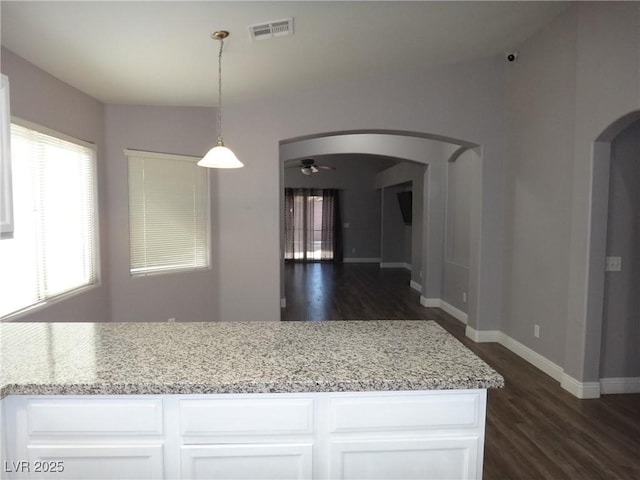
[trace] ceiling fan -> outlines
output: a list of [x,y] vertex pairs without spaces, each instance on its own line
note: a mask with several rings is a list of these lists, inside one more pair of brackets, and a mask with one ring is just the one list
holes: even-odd
[[322,165],[316,164],[313,158],[301,159],[297,164],[287,165],[287,168],[299,168],[302,174],[306,175],[310,175],[314,173],[317,173],[321,170],[335,170],[335,167],[326,165]]

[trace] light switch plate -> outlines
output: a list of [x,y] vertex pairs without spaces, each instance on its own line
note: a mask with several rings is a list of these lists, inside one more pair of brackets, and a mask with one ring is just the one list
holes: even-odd
[[611,256],[613,257],[606,257],[605,264],[605,271],[621,271],[622,261],[622,257],[615,257]]

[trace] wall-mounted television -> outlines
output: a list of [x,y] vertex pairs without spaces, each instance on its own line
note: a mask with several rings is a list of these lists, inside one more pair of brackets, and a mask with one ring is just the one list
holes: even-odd
[[403,191],[397,193],[397,196],[404,224],[409,226],[412,225],[412,191]]

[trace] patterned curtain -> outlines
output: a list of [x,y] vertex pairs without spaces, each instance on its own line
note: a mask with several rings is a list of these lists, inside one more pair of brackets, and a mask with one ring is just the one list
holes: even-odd
[[315,195],[313,190],[297,188],[286,188],[284,198],[285,218],[285,260],[306,261],[313,261],[314,241],[314,234],[313,230],[314,220],[314,203]]
[[322,192],[322,219],[321,242],[321,260],[330,261],[337,263],[342,263],[343,258],[342,243],[342,225],[340,211],[339,190],[335,189],[324,189]]
[[285,245],[284,250],[285,260],[308,262],[315,261],[342,261],[342,236],[340,214],[339,191],[334,189],[299,189],[286,188],[284,198]]
[[284,220],[285,228],[284,251],[284,256],[285,260],[293,260],[294,256],[294,189],[289,188],[285,188],[284,201]]

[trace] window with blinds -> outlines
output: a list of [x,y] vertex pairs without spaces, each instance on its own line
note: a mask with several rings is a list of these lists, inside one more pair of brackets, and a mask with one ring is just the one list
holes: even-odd
[[199,158],[158,153],[127,150],[129,174],[129,225],[130,247],[130,272],[132,276],[156,274],[210,268],[210,219],[208,170],[197,166]]
[[97,248],[96,237],[97,225],[96,200],[95,149],[92,145],[25,122],[11,124],[11,163],[13,182],[13,206],[14,228],[12,237],[0,239],[0,263],[2,270],[0,277],[0,317],[7,317],[45,304],[53,300],[97,283]]

